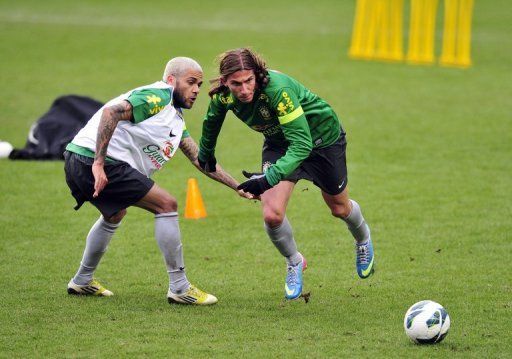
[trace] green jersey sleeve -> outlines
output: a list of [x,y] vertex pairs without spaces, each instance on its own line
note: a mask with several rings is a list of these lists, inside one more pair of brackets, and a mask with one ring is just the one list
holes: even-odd
[[218,136],[225,118],[227,112],[226,99],[222,94],[214,94],[211,100],[203,122],[202,133],[199,143],[199,156],[202,160],[206,160],[214,155]]
[[163,110],[171,101],[171,91],[168,89],[147,88],[133,91],[127,99],[131,104],[133,108],[133,123],[139,123],[153,116]]
[[277,114],[279,122],[285,137],[289,144],[285,155],[282,157],[266,171],[266,176],[269,183],[274,186],[280,181],[291,174],[309,155],[312,149],[312,139],[308,123],[296,94],[291,88],[282,88],[272,100],[272,105]]

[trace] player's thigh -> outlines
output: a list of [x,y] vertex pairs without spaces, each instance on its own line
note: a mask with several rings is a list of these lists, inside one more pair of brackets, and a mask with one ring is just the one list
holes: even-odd
[[162,213],[177,212],[177,202],[175,198],[171,195],[164,189],[160,187],[155,183],[146,195],[134,205],[144,209],[156,214]]
[[327,147],[313,150],[310,156],[301,164],[301,168],[308,173],[314,184],[327,194],[331,196],[335,196],[342,193],[346,188],[348,181],[348,177],[346,163],[346,144],[344,141],[344,137],[340,137],[335,143]]
[[[100,210],[105,217],[111,217],[118,214],[125,209],[134,205],[144,198],[154,185],[154,182],[137,170],[133,168],[128,164],[123,162],[116,162],[114,163],[106,163],[104,168],[108,179],[108,183],[97,198],[89,197],[89,201]],[[91,195],[90,180],[85,187],[88,193]]]
[[287,180],[280,182],[275,186],[265,192],[261,195],[261,199],[264,221],[269,224],[278,225],[281,223],[285,215],[287,206],[295,185],[295,183]]
[[74,153],[65,152],[65,166],[66,180],[73,196],[77,202],[75,209],[80,208],[83,203],[87,201],[91,202],[102,214],[106,220],[112,223],[118,223],[126,213],[126,209],[141,200],[150,190],[154,183],[153,181],[126,163],[121,161],[108,161],[105,165],[104,169],[108,179],[108,183],[96,198],[93,197],[95,180],[91,170],[94,159]]

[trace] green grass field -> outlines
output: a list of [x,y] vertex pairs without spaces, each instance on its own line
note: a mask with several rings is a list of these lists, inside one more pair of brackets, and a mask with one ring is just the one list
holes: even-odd
[[[0,357],[116,357],[121,356],[174,357],[461,357],[512,357],[511,195],[512,153],[512,39],[509,34],[512,15],[508,2],[477,0],[473,25],[473,67],[467,70],[348,60],[347,56],[355,1],[257,1],[252,6],[229,0],[193,2],[162,1],[117,3],[97,0],[78,2],[56,1],[0,1],[0,138],[23,148],[29,127],[58,96],[71,93],[86,95],[105,101],[132,88],[158,80],[169,57],[180,55],[195,57],[203,66],[206,80],[215,77],[214,57],[225,49],[249,45],[264,55],[271,67],[294,76],[335,107],[348,133],[348,161],[351,196],[359,202],[371,227],[376,250],[377,274],[364,282],[355,273],[352,240],[343,223],[331,217],[318,189],[306,181],[298,184],[287,211],[300,249],[308,258],[309,268],[305,275],[305,292],[311,292],[310,301],[283,302],[284,262],[263,232],[259,204],[244,200],[197,172],[180,153],[154,179],[178,199],[183,214],[187,178],[197,176],[209,216],[199,221],[180,219],[189,280],[220,297],[218,305],[205,308],[167,305],[166,298],[167,274],[153,235],[153,216],[139,209],[131,209],[97,271],[97,277],[117,295],[109,299],[69,297],[65,287],[79,264],[86,234],[98,215],[90,204],[77,212],[64,180],[62,162],[0,162]],[[412,344],[404,334],[402,323],[406,308],[421,299],[432,299],[446,306],[452,320],[451,331],[443,343],[425,347]],[[241,181],[241,169],[253,170],[259,167],[261,138],[230,115],[221,134],[217,157],[220,163]],[[194,108],[186,113],[187,126],[197,140],[208,101],[207,82]]]

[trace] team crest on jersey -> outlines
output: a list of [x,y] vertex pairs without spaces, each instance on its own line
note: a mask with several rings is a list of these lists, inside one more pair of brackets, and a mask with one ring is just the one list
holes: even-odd
[[271,118],[272,116],[270,111],[264,104],[262,107],[261,105],[258,109],[262,117],[266,120],[272,119]]
[[174,148],[173,144],[169,141],[165,141],[164,144],[163,150],[162,151],[165,156],[169,159],[171,158],[171,154],[173,153],[174,149]]
[[233,99],[230,95],[222,96],[224,95],[219,95],[219,100],[222,104],[227,105],[233,103]]
[[269,169],[272,164],[271,162],[267,161],[263,163],[262,170],[263,173],[266,173],[268,169]]

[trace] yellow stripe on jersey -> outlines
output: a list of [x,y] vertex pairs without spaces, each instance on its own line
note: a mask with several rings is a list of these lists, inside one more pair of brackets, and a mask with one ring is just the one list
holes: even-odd
[[281,125],[288,123],[294,120],[304,114],[302,107],[298,107],[297,109],[286,115],[279,117],[278,118],[279,121]]

